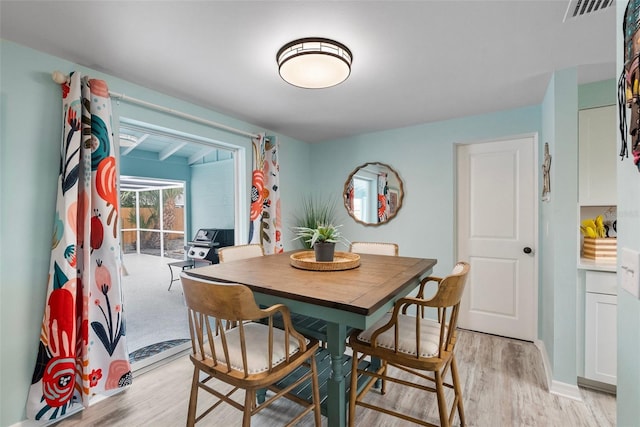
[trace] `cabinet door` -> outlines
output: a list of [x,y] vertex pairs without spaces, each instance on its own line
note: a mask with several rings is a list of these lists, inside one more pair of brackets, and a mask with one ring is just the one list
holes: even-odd
[[579,110],[579,204],[594,205],[616,205],[616,170],[617,150],[616,106],[608,106],[596,108]]
[[616,322],[617,304],[615,295],[610,295],[586,292],[585,331],[585,378],[615,385],[617,372],[617,341]]

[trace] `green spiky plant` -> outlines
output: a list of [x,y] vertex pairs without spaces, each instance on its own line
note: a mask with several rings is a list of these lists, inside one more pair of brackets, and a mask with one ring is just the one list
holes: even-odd
[[[302,199],[302,211],[300,215],[295,217],[295,227],[293,227],[293,231],[306,249],[310,249],[312,246],[310,240],[312,236],[305,238],[300,233],[300,229],[308,229],[312,230],[318,228],[319,225],[331,225],[336,223],[336,202],[311,196]],[[339,241],[343,240],[340,235]]]
[[308,244],[310,248],[314,246],[315,243],[336,243],[341,242],[345,243],[346,241],[343,237],[338,229],[341,226],[336,226],[332,224],[319,224],[315,227],[294,227],[294,230],[297,235],[296,239],[299,239]]

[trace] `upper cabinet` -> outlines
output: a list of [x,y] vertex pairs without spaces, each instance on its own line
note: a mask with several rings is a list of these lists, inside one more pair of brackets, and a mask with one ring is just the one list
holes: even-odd
[[616,205],[616,179],[617,145],[616,134],[616,105],[579,110],[579,205]]

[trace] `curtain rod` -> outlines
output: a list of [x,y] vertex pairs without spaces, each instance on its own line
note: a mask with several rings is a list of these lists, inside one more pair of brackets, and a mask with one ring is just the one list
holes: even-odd
[[[212,127],[232,133],[253,138],[259,138],[258,134],[251,133],[192,115],[176,110],[128,96],[127,95],[109,91],[109,97],[122,101],[140,105],[152,109],[169,114]],[[51,73],[53,81],[59,84],[62,84],[69,81],[69,76],[59,71],[55,71]]]

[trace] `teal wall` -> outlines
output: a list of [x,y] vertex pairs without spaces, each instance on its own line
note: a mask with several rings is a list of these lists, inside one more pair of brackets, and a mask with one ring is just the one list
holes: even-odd
[[[640,419],[640,301],[618,286],[617,309],[618,318],[617,385],[617,425],[622,426],[637,426]],[[617,174],[617,190],[618,249],[627,248],[640,252],[640,174],[630,158],[618,163]],[[618,73],[622,73],[623,55],[623,47],[622,32],[617,30],[617,41]],[[622,28],[622,21],[625,7],[627,2],[616,2],[617,14],[617,28]]]
[[191,171],[185,159],[170,157],[163,161],[159,161],[157,153],[138,150],[120,158],[120,174],[124,175],[158,179],[164,179],[189,182]]
[[234,163],[231,152],[220,152],[217,162],[214,157],[209,158],[210,163],[189,165],[185,158],[170,157],[164,160],[159,160],[157,153],[135,150],[120,159],[120,174],[139,177],[180,181],[185,182],[185,195],[188,202],[186,208],[185,239],[190,241],[199,228],[235,228],[234,223],[235,198],[234,191]]

